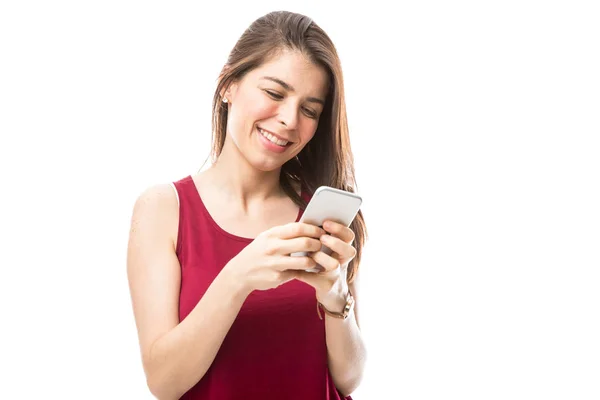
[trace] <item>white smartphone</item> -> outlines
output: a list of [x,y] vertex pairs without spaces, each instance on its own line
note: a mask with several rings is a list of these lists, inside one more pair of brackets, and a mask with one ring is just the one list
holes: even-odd
[[[331,220],[348,227],[357,215],[362,203],[362,197],[358,194],[326,186],[321,186],[315,192],[305,210],[299,222],[311,224],[321,227],[326,220]],[[331,254],[332,250],[323,245],[321,251],[327,254]],[[298,252],[290,254],[292,256],[306,256],[307,252]],[[320,272],[315,268],[306,271],[311,272]]]

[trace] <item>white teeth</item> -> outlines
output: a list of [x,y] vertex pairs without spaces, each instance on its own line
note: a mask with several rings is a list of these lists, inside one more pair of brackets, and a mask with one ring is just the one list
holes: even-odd
[[271,134],[265,131],[260,128],[258,128],[259,132],[266,138],[273,143],[274,143],[280,146],[285,146],[290,142],[283,140],[281,140],[277,138]]

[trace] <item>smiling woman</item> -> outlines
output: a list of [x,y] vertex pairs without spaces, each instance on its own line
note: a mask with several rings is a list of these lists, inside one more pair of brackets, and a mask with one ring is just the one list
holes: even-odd
[[[160,399],[348,399],[363,377],[366,353],[358,322],[357,272],[367,232],[361,211],[349,227],[331,222],[320,227],[298,222],[316,187],[327,186],[354,192],[356,185],[346,117],[342,73],[335,47],[323,30],[305,15],[276,11],[256,20],[239,39],[222,70],[214,96],[212,165],[205,171],[169,184],[157,184],[140,195],[134,206],[128,249],[128,276],[144,368],[150,390]],[[305,272],[318,264],[325,269],[318,273]],[[320,251],[323,243],[333,251],[330,255]],[[324,308],[326,318],[321,320],[317,306]],[[291,257],[290,253],[307,252],[307,256]],[[353,312],[341,313],[353,301]]]
[[[293,158],[310,142],[316,131],[329,89],[329,78],[325,68],[313,62],[297,49],[283,49],[266,58],[261,65],[230,83],[221,95],[225,104],[230,104],[227,110],[228,118],[223,152],[228,152],[231,145],[235,145],[250,164],[262,171],[271,171]],[[256,146],[256,136],[260,146]]]
[[224,151],[229,151],[228,146],[235,145],[248,162],[263,171],[271,171],[297,155],[312,138],[315,133],[328,89],[328,76],[323,67],[316,65],[297,50],[284,50],[261,65],[227,87],[223,95],[226,104],[229,104],[225,147]]

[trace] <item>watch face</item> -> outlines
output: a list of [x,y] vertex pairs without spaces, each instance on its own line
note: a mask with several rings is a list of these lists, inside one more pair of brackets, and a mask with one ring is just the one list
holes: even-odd
[[344,317],[346,318],[349,314],[353,308],[354,304],[354,299],[350,292],[349,292],[346,306],[344,310]]

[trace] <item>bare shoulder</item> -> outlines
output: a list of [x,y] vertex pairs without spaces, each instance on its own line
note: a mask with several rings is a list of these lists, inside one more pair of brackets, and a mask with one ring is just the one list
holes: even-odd
[[169,208],[173,208],[176,210],[177,202],[177,198],[173,187],[168,183],[160,183],[149,187],[142,191],[136,200],[135,207],[134,209],[141,209],[156,208],[168,210]]
[[133,209],[131,225],[131,234],[135,233],[139,228],[149,229],[157,234],[166,232],[169,238],[175,246],[177,235],[177,231],[179,212],[179,208],[177,195],[173,187],[168,183],[159,183],[151,186],[143,190],[138,196],[135,202]]

